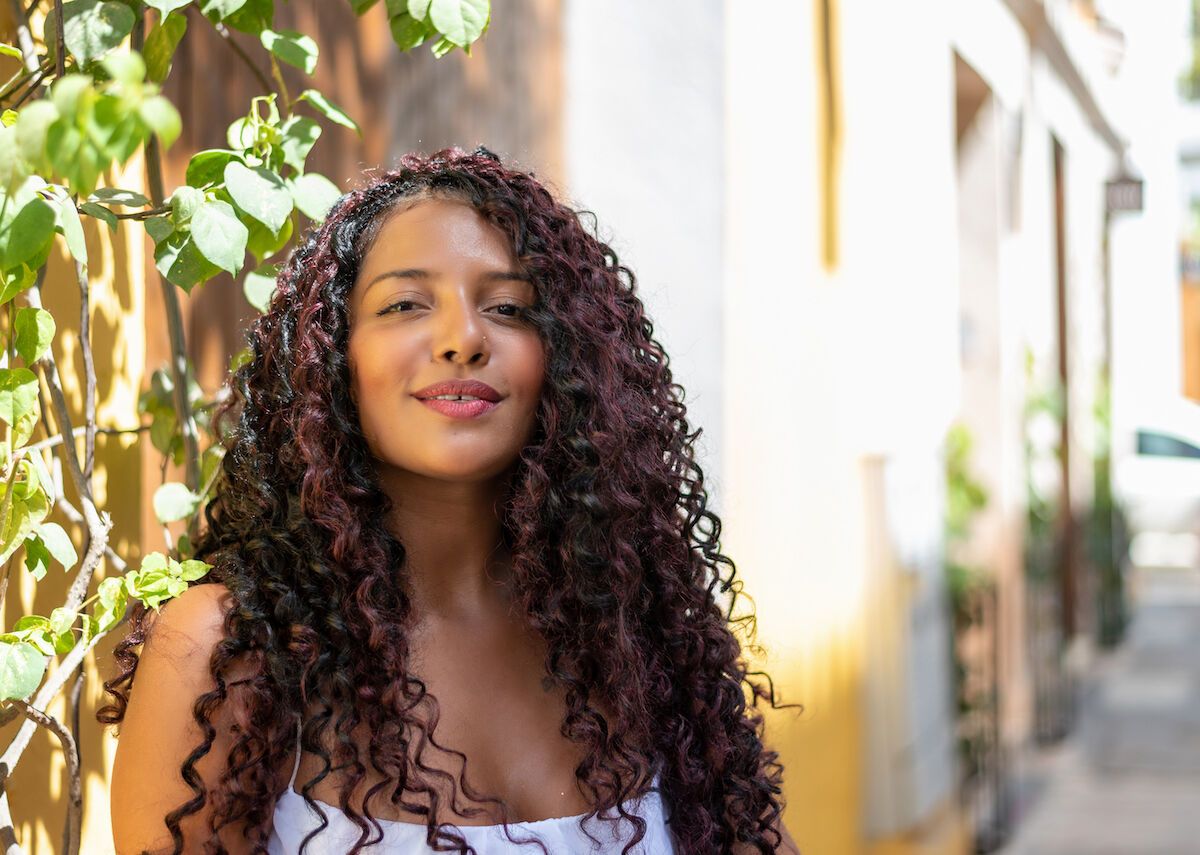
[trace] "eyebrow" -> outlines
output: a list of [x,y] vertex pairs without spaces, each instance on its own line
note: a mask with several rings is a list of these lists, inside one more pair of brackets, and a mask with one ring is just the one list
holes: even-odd
[[[435,275],[428,270],[413,268],[386,271],[379,274],[372,279],[363,290],[364,296],[373,285],[382,280],[390,278],[411,279],[423,280],[431,278]],[[485,282],[506,281],[520,281],[533,285],[533,278],[527,274],[517,271],[508,271],[492,270],[481,275],[479,279]]]

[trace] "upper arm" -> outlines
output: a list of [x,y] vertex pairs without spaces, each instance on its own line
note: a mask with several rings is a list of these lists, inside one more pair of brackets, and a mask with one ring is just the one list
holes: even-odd
[[[112,772],[110,806],[116,855],[137,855],[144,852],[172,851],[174,843],[165,821],[166,815],[196,795],[183,779],[181,767],[189,754],[203,741],[203,733],[193,717],[193,707],[199,696],[217,687],[208,667],[215,645],[224,637],[223,622],[227,590],[222,584],[195,585],[162,606],[152,625],[143,648],[120,733]],[[233,741],[230,729],[233,720],[226,701],[212,722],[217,732],[211,750],[194,765],[210,793],[223,772],[225,759]],[[181,820],[185,852],[208,837],[209,802],[198,811]],[[241,828],[223,827],[220,838],[232,854],[251,851],[249,842],[241,838]]]

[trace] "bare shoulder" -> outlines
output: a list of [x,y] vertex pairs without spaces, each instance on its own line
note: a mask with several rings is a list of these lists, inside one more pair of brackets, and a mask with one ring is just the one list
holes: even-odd
[[[209,669],[213,650],[224,637],[224,619],[232,598],[223,584],[209,583],[191,587],[181,595],[163,604],[157,614],[149,616],[149,626],[120,734],[112,772],[110,806],[116,855],[137,855],[145,851],[170,851],[174,844],[164,818],[196,795],[182,777],[182,764],[205,738],[192,713],[197,698],[217,687]],[[213,723],[217,732],[212,748],[194,766],[208,790],[220,777],[232,739],[232,716],[225,717],[224,708]],[[208,805],[180,821],[186,849],[207,836]],[[225,844],[233,854],[248,843],[231,839]]]

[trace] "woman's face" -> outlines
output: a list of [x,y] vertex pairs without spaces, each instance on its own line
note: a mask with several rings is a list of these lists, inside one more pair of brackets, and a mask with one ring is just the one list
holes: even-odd
[[[540,336],[519,310],[533,306],[536,296],[534,285],[520,268],[503,232],[480,216],[468,203],[430,198],[388,216],[367,253],[350,296],[349,358],[352,393],[371,452],[384,466],[446,481],[480,481],[500,475],[515,461],[533,433],[543,380],[544,352]],[[455,380],[483,381],[494,390],[499,400],[493,404],[428,404],[415,395],[433,384]],[[476,416],[458,417],[438,409],[485,410]]]

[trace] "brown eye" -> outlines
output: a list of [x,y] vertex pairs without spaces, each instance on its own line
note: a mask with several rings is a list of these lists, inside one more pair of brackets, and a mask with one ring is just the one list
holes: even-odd
[[379,311],[377,314],[381,315],[403,306],[410,306],[415,304],[415,302],[411,300],[401,300],[390,305]]
[[501,312],[502,315],[506,317],[520,317],[524,312],[523,307],[517,304],[510,303],[506,304],[501,304],[494,308],[499,310],[506,309],[510,309],[513,311],[508,314]]

